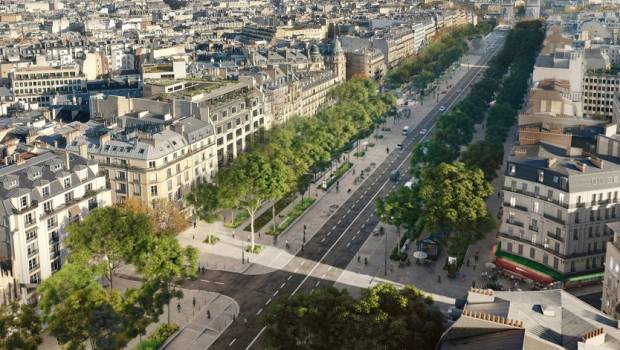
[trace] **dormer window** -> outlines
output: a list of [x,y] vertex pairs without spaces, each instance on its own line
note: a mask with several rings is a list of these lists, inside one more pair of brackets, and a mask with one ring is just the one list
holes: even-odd
[[71,181],[70,177],[66,177],[65,179],[64,177],[63,184],[64,188],[67,189],[71,187]]
[[23,209],[28,207],[28,196],[22,196],[20,199],[20,208]]
[[514,175],[516,171],[516,166],[515,164],[511,164],[510,163],[509,168],[510,175]]
[[539,182],[543,182],[544,178],[544,173],[543,171],[539,171],[538,174],[538,180]]
[[43,188],[42,186],[41,192],[43,197],[46,197],[50,195],[50,187],[48,186],[44,186]]

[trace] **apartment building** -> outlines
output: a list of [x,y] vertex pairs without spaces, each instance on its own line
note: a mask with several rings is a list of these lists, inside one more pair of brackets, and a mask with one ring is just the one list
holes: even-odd
[[607,225],[609,229],[613,232],[613,239],[606,243],[606,248],[605,273],[603,281],[603,289],[601,309],[605,313],[617,319],[620,319],[620,222],[614,222]]
[[15,100],[27,103],[37,103],[42,106],[46,106],[59,103],[63,100],[70,100],[73,95],[81,92],[85,92],[86,86],[86,80],[80,69],[79,65],[74,64],[65,66],[44,66],[36,65],[25,67],[18,67],[8,75],[11,82],[11,88],[15,95]]
[[110,191],[107,187],[105,177],[101,174],[97,163],[69,153],[46,152],[40,155],[30,154],[21,157],[17,163],[0,169],[0,193],[2,200],[0,207],[2,242],[0,249],[0,260],[4,268],[10,270],[15,278],[20,282],[31,286],[38,283],[60,269],[67,254],[62,242],[66,236],[65,229],[68,225],[86,215],[95,208],[110,205],[111,201]]
[[346,58],[347,66],[346,71],[348,80],[355,76],[365,77],[379,80],[386,74],[386,68],[383,54],[380,50],[373,48],[365,48],[352,51],[346,53]]
[[617,220],[620,216],[620,207],[618,203],[618,193],[620,189],[620,161],[616,158],[605,155],[596,156],[585,151],[581,154],[571,155],[559,147],[543,144],[526,146],[518,146],[507,163],[503,188],[503,215],[498,235],[502,251],[527,259],[551,269],[564,276],[568,276],[601,270],[604,264],[605,242],[611,238],[611,233],[606,224]]
[[403,27],[397,27],[399,28],[394,28],[373,38],[373,46],[383,52],[385,65],[389,68],[395,67],[397,65],[403,60],[411,56],[415,53],[415,42],[414,33],[411,28]]
[[151,204],[157,199],[165,199],[179,203],[181,207],[185,207],[185,195],[190,191],[192,183],[212,180],[217,170],[215,140],[212,124],[192,117],[181,118],[168,125],[155,125],[150,121],[156,117],[146,112],[130,114],[120,118],[135,118],[130,122],[125,120],[125,132],[111,135],[107,140],[101,138],[101,135],[89,135],[95,142],[90,143],[76,141],[66,147],[71,151],[87,155],[89,159],[97,161],[101,168],[106,173],[112,192],[112,202],[121,203],[130,198],[136,198],[147,204]]

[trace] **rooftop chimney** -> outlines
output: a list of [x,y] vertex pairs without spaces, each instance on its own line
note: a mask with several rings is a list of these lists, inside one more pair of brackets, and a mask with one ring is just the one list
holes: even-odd
[[67,170],[70,170],[70,156],[68,151],[65,151],[64,154],[65,161],[65,165]]
[[599,346],[605,343],[605,338],[606,336],[604,331],[603,328],[599,328],[589,331],[582,336],[582,342],[586,344],[591,345]]
[[495,296],[494,291],[490,289],[470,288],[467,298],[468,303],[485,303],[494,302]]

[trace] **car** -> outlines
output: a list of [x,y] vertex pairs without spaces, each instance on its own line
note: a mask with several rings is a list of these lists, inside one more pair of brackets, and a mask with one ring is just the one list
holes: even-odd
[[404,126],[402,130],[402,135],[408,135],[409,131],[409,126]]
[[421,135],[425,135],[427,133],[427,129],[421,129],[419,133]]
[[444,106],[440,106],[439,110],[440,112],[444,112],[446,109],[446,107]]
[[394,182],[398,182],[399,178],[400,180],[400,175],[401,175],[399,170],[394,170],[390,175],[390,180]]

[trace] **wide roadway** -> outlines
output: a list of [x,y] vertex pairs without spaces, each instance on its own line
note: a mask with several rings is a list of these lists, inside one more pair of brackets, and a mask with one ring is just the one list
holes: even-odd
[[[261,349],[263,328],[257,321],[259,317],[276,298],[332,285],[356,254],[378,223],[375,213],[374,201],[377,196],[383,196],[407,179],[404,175],[398,183],[389,180],[392,170],[400,169],[401,174],[406,175],[409,171],[410,155],[413,148],[431,133],[440,111],[440,106],[451,107],[464,97],[470,85],[476,81],[484,66],[499,47],[495,46],[476,62],[476,67],[471,68],[462,79],[447,92],[427,115],[408,135],[403,142],[403,150],[393,151],[339,208],[318,231],[283,269],[262,275],[247,275],[222,271],[208,271],[198,279],[184,284],[184,287],[213,291],[232,297],[239,303],[241,312],[234,323],[225,331],[211,347],[213,349]],[[427,134],[419,134],[422,129],[428,130]]]

